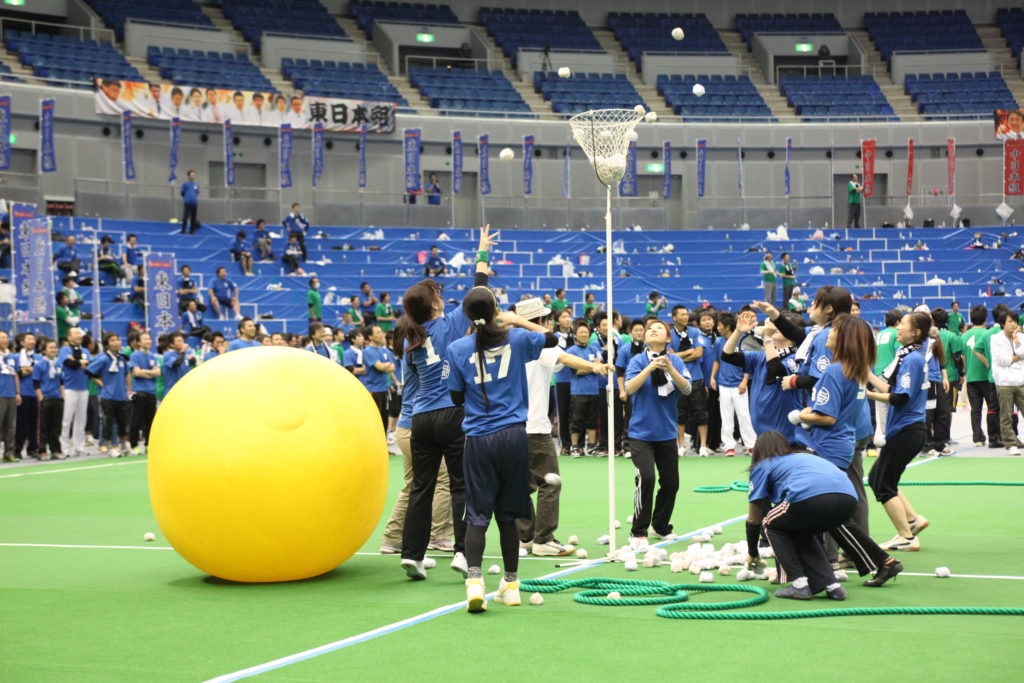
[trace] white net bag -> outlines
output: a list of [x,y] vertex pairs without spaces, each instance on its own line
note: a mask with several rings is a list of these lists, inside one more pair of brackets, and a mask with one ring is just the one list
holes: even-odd
[[644,118],[644,114],[632,109],[604,109],[585,112],[572,117],[569,121],[573,137],[583,150],[593,167],[600,182],[610,188],[618,185],[625,173],[626,167],[626,158],[631,134],[639,122]]

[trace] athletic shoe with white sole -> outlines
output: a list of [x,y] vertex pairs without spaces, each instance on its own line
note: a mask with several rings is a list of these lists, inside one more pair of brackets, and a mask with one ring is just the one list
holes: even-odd
[[[466,579],[467,610],[473,613],[486,611],[487,607],[486,594],[486,590],[483,577],[479,578]],[[518,582],[517,585],[517,594],[518,592]]]
[[1021,449],[1016,446],[1011,446],[1006,449],[1006,455],[1012,455],[1016,456],[1021,454]]
[[873,578],[863,582],[863,585],[870,587],[880,587],[889,580],[897,576],[905,567],[897,560],[894,561],[877,569]]
[[648,539],[645,537],[631,537],[629,543],[630,550],[636,552],[647,551],[649,547]]
[[893,539],[880,545],[883,550],[890,551],[916,551],[920,550],[920,544],[917,537],[905,538],[897,534]]
[[502,578],[499,583],[498,593],[495,599],[500,602],[508,606],[517,606],[521,605],[521,599],[519,585],[519,581],[507,582]]
[[98,451],[99,449],[99,453],[104,454],[108,452],[108,447],[105,445],[100,445]]
[[775,591],[774,595],[779,598],[803,600],[813,600],[813,595],[810,591],[809,587],[797,588],[791,585]]
[[727,449],[725,452],[725,457],[735,457],[735,450],[733,449]]
[[678,536],[670,532],[665,534],[661,534],[657,532],[652,530],[650,533],[650,535],[657,539],[673,541],[678,539]]
[[574,550],[573,546],[567,546],[562,544],[553,538],[552,540],[545,543],[533,543],[530,551],[534,556],[551,557],[567,556],[573,554]]
[[456,552],[450,565],[452,570],[458,572],[465,578],[468,574],[468,566],[467,561],[463,553]]
[[953,445],[946,444],[943,449],[939,451],[939,455],[944,456],[948,456],[952,455],[956,453],[956,449]]
[[684,457],[686,454],[686,450],[687,450],[685,446],[681,447],[680,446],[677,450],[678,457]]
[[447,539],[434,539],[429,542],[427,548],[431,550],[442,552],[454,552],[455,547],[453,542]]
[[701,457],[708,457],[712,454],[709,448],[705,446],[701,446],[697,454]]
[[827,590],[827,597],[833,600],[839,601],[843,601],[847,598],[846,590],[842,586],[838,586],[830,590]]
[[973,443],[975,447],[984,447],[986,442],[984,441],[977,441]]
[[927,528],[930,524],[929,520],[924,516],[919,514],[915,520],[909,522],[910,529],[915,537],[922,531]]
[[390,555],[399,554],[401,551],[401,549],[396,547],[385,544],[382,544],[379,549],[379,553],[385,555]]
[[400,564],[403,569],[409,578],[415,580],[424,580],[427,578],[425,569],[422,562],[410,559],[403,559]]

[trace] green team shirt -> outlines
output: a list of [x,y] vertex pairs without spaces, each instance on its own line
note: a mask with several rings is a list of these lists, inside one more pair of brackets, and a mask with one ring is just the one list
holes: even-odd
[[657,316],[658,312],[663,309],[667,307],[667,303],[660,301],[656,303],[648,301],[646,305],[646,314],[649,316]]
[[760,264],[760,271],[763,277],[763,283],[776,283],[777,278],[773,262],[769,262],[766,260]]
[[950,312],[948,315],[948,323],[947,325],[949,330],[959,335],[961,330],[963,327],[965,322],[963,317],[960,313]]
[[322,299],[320,293],[314,289],[309,289],[307,295],[308,316],[322,319]]
[[597,304],[583,304],[583,318],[587,319],[587,315],[590,310],[597,310]]
[[861,193],[857,189],[856,185],[852,180],[848,184],[848,203],[853,204],[857,204],[861,203]]
[[986,380],[990,382],[994,382],[994,378],[991,370],[992,364],[991,347],[990,345],[992,336],[1001,332],[1002,328],[997,325],[994,325],[986,330],[987,333],[979,340],[977,350],[981,353],[983,353],[988,361],[988,367],[986,373]]
[[551,301],[550,307],[553,314],[556,314],[563,309],[570,308],[571,304],[567,301],[556,298]]
[[375,310],[375,315],[377,320],[377,324],[382,331],[386,332],[394,329],[394,321],[381,320],[382,317],[393,317],[393,310],[390,304],[378,303]]
[[887,327],[876,334],[876,342],[877,348],[876,357],[875,374],[880,377],[883,372],[893,360],[899,345],[897,338],[897,329],[893,327]]
[[957,370],[953,357],[955,353],[963,353],[964,350],[962,338],[957,334],[947,329],[940,329],[939,334],[943,345],[946,362],[946,368],[949,381],[951,384],[959,382],[960,376]]
[[989,331],[983,327],[972,327],[965,332],[961,338],[964,350],[966,382],[988,381],[988,370],[973,352],[977,351],[984,354],[984,350],[981,344],[982,339],[988,336]]
[[792,262],[788,263],[784,263],[780,264],[780,272],[783,283],[786,286],[791,286],[796,284],[796,278],[795,274],[797,270],[797,265]]

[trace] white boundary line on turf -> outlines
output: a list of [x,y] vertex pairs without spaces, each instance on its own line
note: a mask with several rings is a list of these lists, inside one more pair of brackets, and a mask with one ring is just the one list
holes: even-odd
[[71,472],[76,472],[86,470],[138,464],[148,462],[144,459],[136,460],[78,467],[69,467],[21,473],[17,473],[0,475],[0,479],[4,479],[51,474]]
[[[984,579],[1021,580],[1024,580],[1024,576],[998,575],[984,575],[951,573],[948,578],[961,578]],[[931,577],[935,578],[935,573],[930,573],[900,572],[899,576],[910,576]]]

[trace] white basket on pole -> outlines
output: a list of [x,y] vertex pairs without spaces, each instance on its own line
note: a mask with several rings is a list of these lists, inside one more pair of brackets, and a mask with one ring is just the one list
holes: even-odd
[[[614,348],[611,337],[615,334],[611,318],[613,311],[613,248],[611,204],[613,187],[617,187],[625,174],[628,149],[635,127],[644,117],[643,105],[639,105],[634,109],[610,109],[592,110],[573,116],[569,121],[573,137],[583,150],[594,169],[598,180],[606,187],[605,242],[608,331],[607,347],[609,356]],[[614,457],[615,453],[614,407],[616,390],[614,372],[608,374],[607,393],[609,520],[609,559],[615,559],[616,553]],[[614,364],[614,357],[608,360]]]

